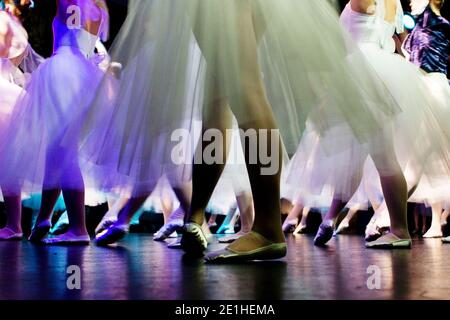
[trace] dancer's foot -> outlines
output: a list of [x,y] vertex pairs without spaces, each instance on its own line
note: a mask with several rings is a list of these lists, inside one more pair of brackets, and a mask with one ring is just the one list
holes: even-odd
[[97,235],[103,232],[112,226],[118,221],[114,219],[106,219],[108,220],[103,220],[97,227],[95,230],[95,234]]
[[128,234],[129,230],[129,229],[128,225],[119,225],[113,224],[115,225],[112,225],[107,229],[100,233],[96,235],[96,237],[95,241],[98,246],[106,246],[110,244],[112,244],[122,239]]
[[23,234],[21,230],[18,230],[16,231],[8,227],[4,227],[6,228],[0,229],[0,241],[5,241],[20,240],[23,238]]
[[366,247],[368,248],[377,249],[392,249],[401,248],[410,249],[412,245],[412,242],[410,238],[401,238],[397,236],[392,233],[387,233],[376,240],[371,242],[366,243]]
[[69,227],[69,223],[68,214],[66,210],[59,218],[57,222],[55,224],[50,230],[50,234],[55,235],[59,235],[67,232],[67,231]]
[[443,235],[442,231],[440,226],[436,226],[438,227],[431,227],[423,236],[423,238],[441,238]]
[[30,235],[28,239],[31,242],[38,243],[42,241],[46,236],[50,230],[51,226],[51,222],[47,220],[36,224],[32,230]]
[[183,248],[181,246],[181,239],[179,238],[174,241],[168,244],[167,247],[171,249],[179,249]]
[[191,222],[184,225],[184,233],[181,240],[181,245],[184,251],[188,254],[197,256],[202,255],[206,249],[208,245],[208,240],[203,231],[201,226],[195,223]]
[[293,219],[289,219],[287,217],[282,226],[282,228],[284,233],[292,233],[295,229],[298,224],[299,220],[298,218]]
[[231,243],[235,241],[243,236],[244,236],[249,232],[243,232],[241,231],[237,233],[232,235],[225,236],[221,238],[219,238],[218,242],[221,243]]
[[450,243],[450,236],[447,237],[442,239],[442,242],[446,244]]
[[43,243],[49,245],[89,245],[90,241],[90,237],[87,233],[85,234],[77,235],[70,231],[60,235],[50,237],[42,240]]
[[178,219],[170,221],[168,223],[163,226],[154,234],[153,239],[153,240],[158,241],[163,241],[168,238],[174,233],[183,227],[184,223],[185,222],[181,219]]
[[294,231],[293,234],[305,234],[307,231],[307,225],[305,224],[300,223]]
[[280,259],[286,256],[287,250],[286,242],[274,243],[258,233],[252,231],[237,240],[224,249],[213,252],[209,254],[205,257],[206,262],[213,263],[239,262],[257,260],[269,260]]
[[348,221],[344,219],[339,225],[335,232],[336,235],[343,234],[347,234],[351,233],[351,231],[349,221]]
[[334,231],[334,222],[331,220],[324,220],[319,227],[319,229],[314,240],[314,245],[318,246],[322,246],[326,245],[327,242],[332,239]]
[[234,234],[235,232],[234,225],[230,225],[226,223],[222,223],[222,224],[218,230],[217,230],[216,234]]
[[448,223],[448,217],[442,217],[441,220],[441,228],[446,228],[446,227]]

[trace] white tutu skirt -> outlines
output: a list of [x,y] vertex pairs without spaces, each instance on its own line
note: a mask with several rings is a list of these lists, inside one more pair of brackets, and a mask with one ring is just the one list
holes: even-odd
[[[447,165],[447,159],[440,157],[438,153],[431,155],[426,164],[425,174],[421,178],[419,183],[415,191],[409,200],[410,202],[423,203],[427,205],[432,205],[439,202],[446,203],[450,202],[450,178]],[[423,79],[431,95],[445,106],[450,109],[450,87],[446,75],[439,73],[431,73],[424,76]]]
[[4,78],[0,77],[0,137],[5,137],[5,131],[9,124],[11,117],[13,111],[17,101],[22,94],[23,94],[23,90],[18,86],[5,80]]
[[[117,61],[124,67],[110,116],[105,117],[103,100],[95,101],[84,119],[79,147],[81,159],[104,169],[102,185],[131,184],[135,192],[143,192],[164,173],[174,181],[184,182],[191,180],[192,152],[197,144],[196,137],[182,140],[187,152],[179,152],[181,131],[189,133],[195,128],[194,123],[217,112],[211,106],[213,101],[226,100],[242,128],[262,119],[276,117],[288,154],[293,154],[297,148],[306,118],[310,116],[320,134],[345,122],[357,141],[363,143],[385,126],[385,120],[395,116],[399,109],[356,46],[349,45],[348,36],[340,27],[337,12],[327,1],[293,0],[153,0],[135,0],[129,2],[128,16],[110,52],[112,61]],[[247,106],[250,98],[255,92],[260,97],[266,95],[272,107],[272,112],[250,112]],[[106,81],[98,90],[101,94],[109,85]],[[352,55],[352,64],[349,63],[348,55]],[[110,177],[119,177],[116,182]]]
[[145,211],[158,212],[162,212],[162,210],[164,203],[171,204],[173,210],[177,209],[180,205],[179,201],[177,197],[172,188],[171,184],[166,176],[162,176],[158,182],[154,190],[144,204],[142,208]]
[[80,189],[84,188],[83,180],[80,174],[77,153],[78,132],[72,131],[69,139],[66,135],[68,128],[76,121],[81,121],[81,117],[86,111],[96,93],[96,86],[103,76],[102,72],[88,60],[83,55],[76,47],[60,47],[51,58],[45,62],[34,72],[26,93],[22,95],[15,109],[1,145],[0,167],[4,170],[0,178],[0,183],[6,186],[15,186],[20,185],[25,192],[31,193],[45,189],[64,188]]
[[[308,161],[313,162],[316,169],[312,179],[314,184],[308,188],[315,190],[315,194],[328,184],[332,186],[336,198],[341,198],[345,201],[349,200],[359,182],[362,166],[369,155],[383,158],[387,160],[379,163],[377,169],[380,175],[390,175],[394,157],[387,158],[383,155],[394,153],[400,165],[407,174],[408,186],[416,185],[422,173],[426,174],[430,177],[436,177],[447,176],[449,172],[449,159],[450,99],[440,99],[431,94],[424,82],[424,77],[418,68],[398,55],[381,50],[371,45],[363,46],[363,51],[384,85],[389,88],[390,94],[402,110],[393,121],[387,121],[387,126],[378,134],[374,135],[372,140],[366,144],[362,144],[355,139],[350,128],[346,125],[338,126],[321,136],[314,156],[306,156],[307,161],[301,161],[291,167],[301,172]],[[331,146],[341,146],[345,145],[342,152],[335,150],[335,154],[328,152]],[[300,174],[295,172],[294,177]]]

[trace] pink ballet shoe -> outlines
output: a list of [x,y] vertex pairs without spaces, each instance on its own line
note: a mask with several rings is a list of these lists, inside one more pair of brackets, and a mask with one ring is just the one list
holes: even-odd
[[90,239],[89,235],[83,235],[77,236],[69,232],[66,233],[61,235],[60,235],[47,238],[42,241],[44,244],[49,245],[89,245],[90,241]]
[[19,232],[21,233],[16,232],[11,229],[7,227],[0,229],[0,241],[5,241],[22,240],[23,236],[23,233]]

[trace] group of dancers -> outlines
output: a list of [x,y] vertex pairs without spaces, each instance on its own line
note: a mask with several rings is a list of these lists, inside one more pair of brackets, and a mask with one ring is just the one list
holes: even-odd
[[[376,213],[368,227],[367,248],[410,248],[412,244],[407,222],[407,201],[421,202],[433,207],[433,229],[449,205],[450,177],[450,89],[446,74],[450,52],[450,23],[439,14],[445,0],[412,1],[417,15],[417,27],[404,39],[402,6],[399,0],[350,0],[340,16],[333,0],[129,0],[127,18],[108,52],[101,43],[109,38],[109,13],[105,0],[57,0],[57,11],[53,23],[54,47],[53,56],[45,60],[32,50],[19,13],[33,2],[3,0],[0,13],[0,184],[6,209],[7,226],[0,230],[0,240],[22,240],[21,213],[23,200],[39,197],[38,213],[29,241],[46,244],[90,244],[90,238],[86,229],[85,204],[108,202],[109,210],[96,230],[96,244],[109,245],[125,237],[135,214],[150,202],[162,206],[166,223],[153,237],[163,241],[182,229],[180,245],[187,254],[203,255],[212,239],[204,212],[222,206],[231,227],[239,215],[241,230],[220,240],[229,246],[205,255],[208,262],[281,259],[287,252],[284,232],[304,230],[307,213],[313,207],[329,208],[313,242],[323,246],[334,236],[339,213],[347,206],[352,214],[371,205]],[[63,234],[50,235],[52,214],[63,196],[69,226]],[[281,218],[282,205],[290,211],[283,226]],[[204,158],[214,142],[213,162]],[[339,230],[345,229],[349,216]],[[443,236],[434,229],[433,236]]]

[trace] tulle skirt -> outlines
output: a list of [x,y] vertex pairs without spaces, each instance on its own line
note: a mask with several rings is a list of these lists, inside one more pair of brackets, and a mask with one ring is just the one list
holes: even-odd
[[[425,84],[423,75],[418,68],[398,55],[381,50],[374,45],[363,45],[362,50],[370,62],[374,70],[402,110],[394,120],[389,123],[379,134],[374,135],[372,141],[364,145],[357,141],[347,125],[337,126],[325,134],[321,136],[314,147],[313,155],[308,155],[308,143],[304,146],[306,154],[301,145],[299,151],[306,159],[290,166],[298,171],[293,173],[295,178],[302,175],[302,171],[306,170],[308,161],[313,162],[316,169],[312,179],[313,184],[308,186],[308,190],[313,190],[315,194],[320,194],[321,190],[331,184],[336,198],[340,198],[346,201],[352,197],[355,188],[359,183],[363,165],[369,155],[379,158],[377,169],[380,175],[389,175],[393,173],[389,168],[393,160],[397,159],[406,176],[409,187],[415,185],[422,174],[426,174],[429,178],[447,177],[449,172],[449,122],[450,118],[449,99],[441,99],[432,94]],[[346,145],[342,152],[332,154],[322,151],[327,149],[329,145]],[[388,157],[391,152],[396,156]]]
[[[142,192],[165,174],[182,183],[191,180],[192,154],[198,142],[197,137],[191,133],[197,121],[215,116],[217,101],[226,102],[236,117],[240,127],[247,127],[253,123],[275,117],[288,153],[294,154],[308,116],[321,134],[344,123],[348,125],[352,136],[360,143],[365,143],[400,111],[384,85],[379,80],[357,47],[351,45],[347,35],[340,27],[337,12],[327,1],[291,0],[156,0],[152,1],[134,0],[129,3],[128,17],[111,49],[111,59],[122,64],[124,68],[109,116],[105,116],[102,98],[95,100],[82,124],[79,148],[82,159],[102,168],[105,173],[99,179],[104,186],[119,184],[132,185],[134,192]],[[270,102],[271,110],[252,105],[253,97]],[[332,155],[338,146],[328,144],[326,152]],[[109,86],[107,81],[100,86],[99,93]]]
[[[409,200],[410,202],[423,203],[430,205],[441,202],[446,204],[450,199],[450,178],[447,167],[446,159],[434,154],[427,161],[425,173],[421,178],[419,183],[414,193]],[[424,76],[424,80],[429,92],[435,99],[439,101],[448,108],[450,107],[450,87],[446,75],[439,73],[431,73]]]
[[[2,172],[0,183],[6,186],[15,186],[20,185],[23,191],[30,193],[39,192],[43,189],[51,189],[65,187],[75,189],[83,189],[84,185],[80,172],[77,154],[78,132],[72,131],[69,139],[66,134],[68,129],[75,121],[79,121],[96,93],[96,87],[104,75],[96,66],[86,59],[78,49],[73,47],[60,47],[51,58],[39,66],[33,74],[26,93],[21,96],[11,117],[10,123],[4,135],[4,139],[1,143],[0,165]],[[63,145],[63,138],[67,139]]]
[[17,101],[22,94],[23,94],[23,90],[18,86],[11,83],[4,79],[5,78],[0,77],[0,137],[4,137],[5,131],[9,124],[11,117],[13,111]]

